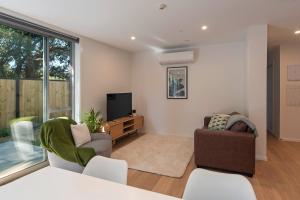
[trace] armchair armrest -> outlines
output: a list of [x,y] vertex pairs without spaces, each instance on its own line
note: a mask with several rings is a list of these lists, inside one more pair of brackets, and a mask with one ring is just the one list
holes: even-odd
[[228,138],[237,138],[242,139],[240,138],[251,139],[251,138],[255,139],[255,134],[250,133],[246,132],[237,132],[226,130],[218,131],[210,130],[206,128],[202,128],[204,129],[196,129],[194,134],[195,137],[199,137],[199,134],[203,135],[204,137],[206,136],[210,137],[208,138],[215,137],[220,138],[220,140]]
[[204,128],[195,130],[194,137],[194,141],[195,161],[198,166],[210,167],[214,168],[225,169],[230,171],[234,171],[241,172],[249,174],[254,174],[255,166],[255,135],[250,133],[243,132],[223,131],[214,131]]
[[110,135],[106,133],[92,133],[91,136],[92,140],[112,140],[112,139],[111,135]]

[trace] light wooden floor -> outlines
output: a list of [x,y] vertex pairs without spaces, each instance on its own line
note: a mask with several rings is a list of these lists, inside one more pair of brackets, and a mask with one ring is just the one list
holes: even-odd
[[[286,142],[280,141],[268,135],[268,161],[256,161],[256,175],[252,178],[248,178],[252,184],[256,193],[258,200],[296,200],[300,199],[300,143]],[[187,180],[191,172],[195,167],[194,158],[192,158],[183,177],[181,178],[172,178],[155,174],[138,171],[130,169],[128,176],[128,185],[177,197],[181,197],[183,193]],[[120,141],[113,147],[116,149],[132,141],[138,137],[138,135],[133,135]]]

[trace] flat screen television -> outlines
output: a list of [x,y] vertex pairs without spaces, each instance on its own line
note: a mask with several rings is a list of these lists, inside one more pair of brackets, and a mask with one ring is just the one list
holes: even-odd
[[110,93],[108,94],[107,95],[107,121],[111,121],[116,119],[122,117],[128,116],[132,114],[132,93]]

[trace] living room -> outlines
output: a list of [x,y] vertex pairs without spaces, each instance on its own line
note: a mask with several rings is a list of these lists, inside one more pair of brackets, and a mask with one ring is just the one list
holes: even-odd
[[[292,59],[281,57],[282,64],[278,65],[278,48],[284,54],[286,45],[298,45],[300,41],[299,12],[300,4],[296,1],[226,1],[222,2],[200,1],[104,1],[45,1],[29,0],[25,3],[18,0],[1,0],[0,5],[0,93],[0,184],[0,195],[8,199],[16,199],[12,191],[18,190],[24,199],[28,199],[42,179],[52,176],[50,183],[75,184],[66,191],[55,188],[61,197],[48,196],[47,199],[66,199],[71,194],[76,199],[82,199],[86,188],[76,188],[76,181],[81,181],[95,189],[88,197],[95,200],[99,195],[111,199],[133,199],[144,196],[153,199],[220,199],[295,199],[299,198],[299,147],[297,119],[299,93],[297,87],[299,61],[294,54]],[[81,134],[88,127],[88,141],[78,144]],[[59,117],[71,117],[72,121],[64,122],[59,129]],[[95,148],[89,143],[99,139]],[[109,182],[123,183],[115,186]],[[43,194],[43,189],[39,188],[39,195]],[[22,140],[29,140],[24,146]]]

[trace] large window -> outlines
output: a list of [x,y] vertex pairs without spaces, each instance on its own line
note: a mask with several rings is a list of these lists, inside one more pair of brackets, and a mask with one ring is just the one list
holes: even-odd
[[53,118],[63,116],[67,116],[72,117],[72,89],[73,71],[72,64],[72,43],[56,38],[50,38],[49,41],[49,101],[49,110],[50,118]]
[[74,72],[73,67],[74,43],[63,39],[31,33],[6,25],[0,24],[0,179],[15,172],[22,170],[42,162],[46,160],[46,155],[40,144],[40,136],[39,138],[41,124],[46,120],[56,117],[65,116],[72,117],[74,112],[73,107],[74,102],[73,95],[73,78]]

